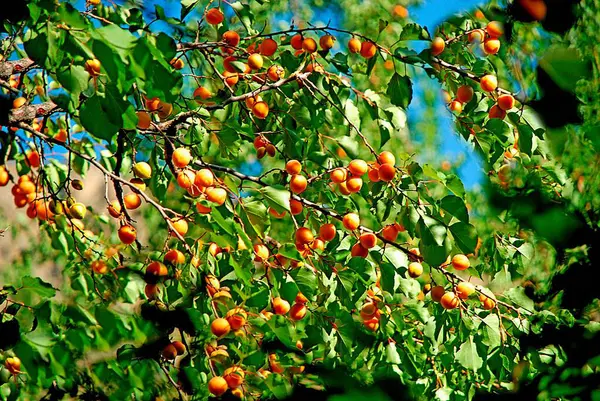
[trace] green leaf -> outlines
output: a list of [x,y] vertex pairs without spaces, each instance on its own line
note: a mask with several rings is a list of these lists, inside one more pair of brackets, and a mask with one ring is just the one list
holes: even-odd
[[505,292],[503,295],[508,299],[514,304],[523,308],[529,311],[534,311],[534,303],[525,293],[525,289],[522,287],[514,287]]
[[441,200],[440,204],[440,208],[454,217],[463,222],[468,223],[469,221],[468,211],[464,202],[461,198],[453,195],[448,195]]
[[289,207],[290,197],[290,192],[282,187],[265,187],[260,190],[265,199],[269,204],[269,206],[273,207],[277,212],[290,211]]
[[486,345],[492,349],[496,347],[500,346],[501,342],[500,331],[500,323],[497,314],[490,314],[484,318],[483,321],[485,329],[483,332],[483,338],[482,343]]
[[387,90],[387,94],[390,98],[391,103],[402,108],[406,109],[411,102],[413,93],[412,88],[412,84],[410,78],[406,76],[402,76],[397,73],[395,73],[389,81]]
[[483,362],[482,358],[478,354],[476,345],[474,341],[473,336],[470,336],[467,341],[462,344],[455,356],[455,360],[459,362],[462,366],[468,369],[475,371],[479,370],[482,366]]
[[539,66],[546,71],[559,87],[567,91],[575,92],[577,82],[582,79],[591,77],[591,66],[588,59],[584,58],[582,54],[576,49],[559,46],[555,46],[548,49],[544,55],[539,61]]
[[430,36],[428,30],[415,23],[411,23],[404,26],[402,31],[398,40],[402,41],[413,40],[430,40]]
[[22,278],[20,289],[25,290],[31,291],[42,297],[49,298],[54,297],[57,290],[50,284],[45,282],[41,279],[37,277],[26,276]]
[[389,363],[398,365],[401,364],[401,360],[397,350],[395,342],[390,342],[386,347],[386,361]]
[[470,224],[462,222],[459,222],[449,226],[450,233],[451,232],[456,244],[462,252],[467,254],[474,252],[477,244],[477,234],[474,226]]

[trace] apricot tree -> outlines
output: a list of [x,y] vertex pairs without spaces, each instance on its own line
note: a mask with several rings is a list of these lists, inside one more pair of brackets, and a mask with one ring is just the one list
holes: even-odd
[[[1,399],[62,399],[66,394],[83,399],[201,399],[233,396],[245,399],[283,398],[297,386],[328,387],[321,369],[347,369],[361,384],[392,376],[410,387],[418,398],[471,399],[477,390],[503,392],[515,387],[515,369],[541,363],[520,348],[519,335],[529,332],[539,313],[522,286],[512,283],[534,259],[535,241],[513,227],[493,231],[469,212],[469,195],[453,170],[418,163],[400,139],[413,95],[412,78],[419,70],[435,78],[444,89],[445,102],[457,122],[457,131],[483,156],[493,184],[510,195],[538,182],[548,192],[560,192],[564,182],[545,166],[544,129],[527,106],[534,98],[515,93],[511,70],[500,58],[506,44],[502,24],[483,12],[450,20],[434,35],[410,20],[406,8],[398,5],[376,26],[352,27],[307,23],[276,30],[268,20],[285,2],[213,2],[182,0],[178,17],[168,16],[159,4],[153,11],[90,0],[81,10],[64,1],[35,0],[20,14],[4,22],[0,45],[0,80],[7,112],[1,115],[0,186],[10,186],[15,209],[23,209],[44,235],[37,253],[59,264],[63,275],[59,289],[28,273],[16,273],[0,290],[0,354],[5,384],[0,387]],[[102,206],[85,204],[77,200],[91,169],[103,176]],[[408,48],[415,40],[428,44],[420,54]],[[31,260],[14,262],[23,272]]]

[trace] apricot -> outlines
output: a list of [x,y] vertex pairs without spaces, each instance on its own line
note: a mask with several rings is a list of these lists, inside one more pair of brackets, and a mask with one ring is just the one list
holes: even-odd
[[347,173],[345,169],[343,168],[336,168],[330,172],[330,177],[333,183],[340,183],[345,181],[347,177]]
[[386,240],[391,242],[395,242],[399,233],[399,231],[394,223],[389,225],[385,226],[382,230],[381,234]]
[[363,320],[368,320],[377,317],[379,311],[377,305],[373,302],[367,302],[361,307],[360,314],[360,315]]
[[168,275],[168,270],[166,266],[162,263],[157,261],[154,261],[147,265],[146,272],[147,275],[152,276],[163,277]]
[[177,355],[182,355],[186,352],[186,348],[184,344],[180,341],[175,341],[170,344],[176,349],[177,353]]
[[289,312],[290,314],[290,318],[295,321],[301,320],[306,316],[307,310],[306,306],[304,304],[300,303],[295,303],[291,308]]
[[257,70],[261,69],[264,63],[263,59],[261,55],[257,53],[253,53],[255,54],[251,54],[248,58],[248,62],[247,63],[249,67],[253,70]]
[[346,182],[342,182],[338,184],[338,189],[340,193],[344,195],[348,195],[351,193],[348,188]]
[[70,216],[76,219],[82,219],[85,217],[87,210],[84,204],[78,202],[71,205],[68,210]]
[[173,265],[186,263],[185,262],[185,255],[180,251],[176,249],[172,249],[168,251],[167,251],[164,257],[164,261],[167,263],[173,264]]
[[35,150],[30,150],[26,152],[26,160],[28,165],[32,168],[36,168],[40,167],[40,163],[41,161],[39,152]]
[[360,40],[354,37],[350,39],[348,43],[348,48],[351,53],[356,53],[360,52],[361,48],[361,44]]
[[348,166],[348,170],[355,176],[361,176],[365,174],[367,172],[368,168],[368,164],[363,160],[359,159],[354,159],[356,160],[351,161]]
[[445,293],[445,290],[443,286],[438,286],[440,285],[432,287],[431,290],[431,296],[432,300],[439,303]]
[[202,86],[196,88],[193,93],[193,97],[195,98],[197,103],[202,104],[202,100],[204,100],[208,99],[212,97],[212,93],[206,88]]
[[474,91],[472,87],[468,85],[463,85],[458,88],[458,89],[456,93],[456,97],[458,101],[462,103],[466,103],[470,102],[474,95]]
[[17,184],[19,189],[21,193],[26,195],[31,194],[36,192],[36,186],[33,182],[28,180],[25,180]]
[[369,59],[375,56],[377,52],[377,47],[373,42],[369,41],[364,41],[366,42],[362,42],[360,52],[361,56],[367,59]]
[[177,178],[177,182],[180,187],[184,189],[188,189],[189,188],[194,184],[195,180],[195,172],[191,170],[183,170],[178,173]]
[[334,36],[330,35],[324,35],[319,39],[319,43],[321,48],[326,51],[331,49],[334,46],[335,40]]
[[362,246],[360,242],[355,243],[351,248],[351,256],[354,257],[366,258],[368,255],[368,249]]
[[407,18],[409,14],[408,10],[403,6],[401,5],[395,5],[392,10],[393,15],[400,18]]
[[212,25],[217,25],[224,21],[224,15],[220,9],[218,8],[212,8],[208,10],[207,9],[205,16],[207,22]]
[[453,292],[447,292],[440,298],[440,303],[444,309],[454,309],[458,307],[460,303],[460,301],[456,294]]
[[501,94],[497,99],[497,103],[498,107],[502,110],[507,111],[513,108],[515,104],[515,100],[513,96],[509,94]]
[[105,274],[108,270],[108,268],[106,264],[103,260],[96,260],[92,262],[90,266],[93,272],[97,274]]
[[319,236],[325,241],[330,241],[334,239],[336,235],[336,228],[333,224],[329,223],[322,225],[319,230]]
[[90,59],[86,61],[84,65],[84,69],[88,72],[89,75],[93,76],[97,76],[100,74],[101,68],[101,64],[99,60],[97,59]]
[[347,189],[349,193],[356,193],[360,191],[362,187],[363,183],[363,180],[359,177],[352,177],[348,179],[347,179],[345,183]]
[[491,119],[504,119],[506,116],[506,111],[502,110],[498,105],[493,105],[490,109],[488,113],[488,117]]
[[498,39],[490,38],[486,40],[485,39],[483,46],[484,53],[487,55],[492,55],[497,54],[500,48],[500,42]]
[[255,116],[260,119],[265,119],[267,116],[269,112],[269,107],[267,103],[263,101],[259,101],[254,104],[252,108],[252,111]]
[[171,103],[161,102],[158,111],[158,115],[161,120],[164,120],[171,115],[173,111],[173,107]]
[[[122,225],[118,231],[118,236],[121,242],[125,244],[125,245],[129,245],[133,243],[136,239],[137,234],[136,230],[133,226],[129,225]],[[38,216],[39,214],[39,209],[38,211]]]
[[443,38],[439,37],[435,37],[432,41],[430,49],[431,49],[431,53],[433,56],[437,56],[443,52],[445,48],[445,42]]
[[370,166],[370,167],[367,174],[370,181],[373,182],[378,182],[380,181],[379,172],[379,168],[377,167]]
[[396,172],[395,167],[391,164],[387,164],[387,163],[381,165],[378,170],[378,176],[380,180],[387,182],[389,182],[393,180],[395,176]]
[[179,234],[182,238],[187,233],[188,229],[188,225],[187,221],[183,218],[175,218],[170,220],[171,226],[173,231],[171,235],[175,236],[175,232]]
[[474,29],[468,33],[468,40],[471,44],[476,42],[481,43],[485,39],[485,35],[486,35],[485,31],[481,29]]
[[188,148],[178,148],[173,151],[172,158],[172,162],[175,167],[182,168],[186,167],[191,161],[192,160],[192,156]]
[[222,36],[222,40],[226,43],[231,46],[236,46],[238,45],[240,41],[240,37],[238,33],[234,31],[229,30],[225,32],[224,32]]
[[183,69],[184,65],[184,63],[183,59],[179,58],[175,58],[170,61],[170,64],[175,70],[179,70]]
[[146,107],[147,110],[151,112],[157,111],[159,108],[161,103],[159,98],[155,97],[151,99],[145,99]]
[[278,65],[273,65],[268,68],[267,73],[268,78],[272,81],[277,81],[284,78],[285,76],[285,72],[284,68]]
[[211,170],[209,169],[204,168],[197,171],[194,178],[194,183],[196,186],[203,187],[209,187],[213,185],[214,183],[214,176]]
[[238,330],[245,325],[247,317],[247,313],[243,309],[238,307],[228,311],[226,315],[226,319],[229,323],[232,330]]
[[485,310],[490,310],[495,308],[496,306],[496,301],[490,297],[487,296],[483,294],[481,294],[479,298],[482,303],[482,305]]
[[420,276],[423,272],[423,267],[421,263],[417,262],[411,262],[408,266],[408,273],[411,278],[416,278]]
[[395,157],[391,152],[388,151],[384,151],[379,154],[378,158],[378,163],[383,164],[389,164],[393,166],[396,162]]
[[503,27],[501,23],[497,21],[492,21],[487,24],[486,28],[485,28],[488,35],[492,38],[497,38],[503,35],[504,32]]
[[483,76],[480,81],[480,85],[482,90],[486,92],[490,92],[496,90],[498,83],[496,76],[489,74],[484,76]]
[[17,109],[21,107],[27,103],[27,99],[23,97],[18,97],[14,99],[12,104],[13,108],[13,109]]
[[314,53],[317,49],[317,45],[316,41],[312,38],[304,38],[302,42],[302,48],[305,52],[310,53]]
[[463,254],[457,254],[452,258],[451,263],[452,265],[455,269],[460,271],[468,269],[470,266],[470,262],[468,258],[468,257]]
[[108,205],[107,209],[110,215],[115,218],[119,218],[121,215],[121,207],[120,203],[116,200],[114,200]]
[[123,197],[123,202],[126,208],[132,210],[136,209],[141,205],[142,201],[141,197],[136,193],[135,192],[131,192],[129,193]]
[[379,319],[375,318],[367,320],[366,319],[363,323],[367,330],[371,331],[373,332],[378,330],[379,326]]
[[518,0],[517,2],[525,12],[526,12],[530,15],[532,19],[539,21],[543,21],[546,17],[547,11],[547,6],[545,0]]
[[462,104],[460,101],[456,100],[454,100],[448,106],[451,111],[456,114],[460,114],[462,111]]
[[151,178],[152,173],[152,169],[150,165],[146,162],[139,162],[134,164],[132,169],[135,176],[141,179],[147,179]]
[[343,217],[342,221],[343,225],[347,230],[352,231],[356,230],[359,227],[360,223],[360,217],[355,213],[348,213]]
[[14,356],[16,357],[10,357],[6,358],[5,362],[5,366],[8,371],[12,374],[15,375],[21,373],[20,368],[21,370],[21,361],[18,357]]
[[147,298],[151,300],[156,298],[160,290],[157,284],[146,284],[144,291],[145,294]]
[[269,57],[273,55],[276,51],[278,47],[277,42],[270,38],[266,38],[259,46],[259,52],[263,55]]
[[303,175],[299,174],[296,174],[291,176],[290,181],[290,189],[293,193],[298,194],[304,192],[308,185],[307,180]]
[[475,287],[473,283],[463,281],[459,283],[456,287],[456,294],[459,298],[464,299],[466,299],[475,292]]
[[6,186],[8,184],[10,177],[8,173],[4,167],[2,166],[0,166],[0,187]]
[[222,74],[225,78],[225,82],[227,86],[232,87],[236,85],[238,83],[239,79],[239,74],[234,72],[226,71]]
[[226,335],[230,332],[231,328],[229,323],[226,319],[222,318],[216,318],[211,324],[211,331],[214,335],[218,337],[222,337]]
[[215,396],[218,397],[222,396],[228,389],[228,384],[226,380],[222,377],[220,376],[216,376],[212,378],[211,378],[208,383],[208,391]]
[[167,360],[173,360],[176,358],[177,354],[177,350],[172,344],[168,344],[163,348],[162,353],[163,358]]
[[235,389],[241,386],[243,383],[245,375],[244,371],[240,367],[234,366],[225,370],[223,377],[227,383],[228,387],[231,389]]
[[364,233],[360,235],[359,239],[361,246],[367,249],[371,249],[372,248],[377,244],[377,236],[373,233]]
[[314,239],[314,235],[310,229],[305,227],[301,227],[296,230],[295,237],[295,239],[296,243],[305,244],[311,243]]
[[296,50],[301,50],[302,48],[303,40],[304,40],[302,35],[301,34],[297,34],[293,36],[290,41],[290,45]]
[[442,90],[441,93],[443,103],[447,105],[452,101],[452,98],[449,92],[445,90]]
[[302,203],[294,199],[290,199],[290,210],[292,215],[297,215],[303,212],[303,207]]
[[277,297],[272,300],[272,306],[274,314],[283,315],[287,314],[290,309],[290,305],[288,301],[285,300],[280,297]]
[[302,167],[301,163],[297,160],[291,160],[286,163],[286,164],[285,168],[288,174],[293,175],[299,174],[301,171]]
[[255,261],[263,261],[268,259],[270,254],[269,250],[265,245],[261,244],[257,244],[253,246],[253,248],[255,255]]

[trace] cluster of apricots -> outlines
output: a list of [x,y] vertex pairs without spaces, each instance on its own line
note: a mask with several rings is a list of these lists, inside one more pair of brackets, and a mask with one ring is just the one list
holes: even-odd
[[174,360],[178,356],[184,355],[186,351],[186,346],[180,341],[174,341],[165,346],[162,351],[162,357],[167,360]]

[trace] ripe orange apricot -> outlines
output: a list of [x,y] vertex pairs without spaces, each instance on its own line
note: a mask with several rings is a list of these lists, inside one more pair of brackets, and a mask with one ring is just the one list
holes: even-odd
[[396,159],[395,161],[395,157],[391,152],[387,151],[384,151],[379,154],[378,159],[378,163],[383,164],[388,164],[395,165]]
[[257,70],[261,69],[264,63],[263,59],[261,55],[257,53],[256,53],[249,55],[247,63],[249,67],[253,70]]
[[368,173],[368,177],[371,182],[379,182],[380,180],[379,173],[379,169],[378,167],[370,166],[367,175]]
[[156,97],[155,97],[151,99],[145,99],[146,107],[147,110],[151,112],[157,111],[159,109],[160,105],[160,99]]
[[346,182],[342,182],[338,184],[338,189],[340,193],[344,195],[348,195],[351,193],[348,189]]
[[226,315],[226,319],[229,323],[232,330],[238,330],[246,324],[247,314],[244,309],[240,308],[241,307],[236,307],[236,308],[229,310]]
[[335,169],[331,171],[330,176],[331,180],[335,183],[340,183],[345,181],[347,177],[347,173],[345,169],[343,168],[335,168]]
[[217,397],[219,397],[225,393],[228,389],[228,385],[226,380],[223,377],[219,376],[214,376],[216,377],[211,378],[208,383],[208,389],[210,393]]
[[498,39],[492,38],[488,38],[490,39],[485,40],[483,46],[484,53],[487,55],[492,55],[497,54],[500,48],[500,42]]
[[329,50],[334,47],[335,40],[334,36],[330,35],[323,35],[319,40],[320,47],[324,50]]
[[515,100],[513,96],[509,94],[503,94],[498,97],[497,102],[498,107],[503,110],[507,111],[513,108],[515,103]]
[[373,42],[369,41],[364,41],[361,45],[360,53],[363,58],[369,59],[375,56],[377,52],[377,47]]
[[205,17],[207,22],[212,25],[217,25],[224,21],[224,16],[220,9],[218,8],[212,8],[206,11]]
[[186,348],[184,344],[180,341],[175,341],[170,344],[176,349],[177,353],[177,355],[182,355],[186,352]]
[[504,119],[506,116],[506,111],[502,110],[498,105],[493,105],[490,109],[488,113],[488,117],[491,119]]
[[367,249],[371,249],[372,248],[377,244],[377,236],[373,233],[364,233],[360,235],[359,239],[361,246]]
[[168,275],[168,270],[166,266],[162,263],[157,261],[154,261],[149,264],[148,265],[146,269],[146,274],[150,276],[154,276],[163,277]]
[[423,267],[421,263],[417,262],[411,262],[408,267],[408,273],[410,277],[415,278],[419,277],[423,272]]
[[173,264],[173,265],[186,263],[185,262],[185,255],[180,251],[176,249],[172,249],[168,251],[167,251],[164,257],[164,261],[167,263]]
[[396,226],[395,224],[392,224],[388,225],[383,228],[381,233],[384,238],[389,241],[394,242],[395,242],[399,233],[399,231]]
[[451,111],[456,114],[460,114],[462,111],[462,104],[461,102],[457,100],[453,100],[448,106]]
[[366,258],[368,255],[368,249],[362,246],[360,242],[355,243],[351,248],[351,256],[353,257],[357,257]]
[[239,74],[234,72],[226,71],[222,74],[225,78],[225,82],[229,87],[233,87],[234,86],[238,83],[239,79]]
[[492,38],[497,38],[503,35],[504,32],[503,27],[501,23],[497,21],[490,21],[486,27],[486,31],[488,35]]
[[459,283],[456,287],[456,293],[458,297],[462,299],[466,299],[472,294],[475,292],[475,287],[473,283],[463,281]]
[[272,81],[277,81],[284,78],[285,76],[285,72],[284,68],[278,65],[273,65],[268,68],[267,73],[268,78]]
[[173,232],[172,231],[172,236],[175,236],[175,232],[179,234],[179,235],[183,237],[187,233],[188,229],[188,225],[187,221],[183,218],[175,218],[170,220]]
[[355,193],[359,192],[362,187],[363,183],[363,180],[359,177],[352,177],[348,179],[347,179],[345,183],[347,189],[349,193]]
[[113,201],[112,201],[110,205],[108,205],[107,209],[110,215],[115,218],[119,218],[121,215],[121,206],[119,202],[120,201],[115,200]]
[[23,97],[18,97],[13,100],[13,109],[17,109],[21,107],[27,103],[27,99]]
[[452,265],[455,269],[460,271],[468,269],[470,266],[470,262],[468,258],[468,257],[463,254],[458,254],[453,257],[451,261]]
[[267,103],[263,101],[259,101],[254,104],[252,108],[252,111],[255,116],[260,119],[265,119],[267,116],[269,112],[269,108]]
[[445,293],[445,291],[444,287],[437,285],[439,286],[434,286],[431,290],[431,296],[432,300],[439,303]]
[[208,99],[212,97],[212,93],[206,88],[202,86],[196,88],[193,93],[193,97],[197,100],[195,101],[200,104],[204,102],[201,101]]
[[240,41],[240,37],[238,33],[234,31],[229,30],[225,32],[224,32],[222,36],[222,40],[226,43],[231,46],[236,46],[238,45]]
[[10,177],[4,166],[0,166],[0,187],[6,186],[8,184]]
[[488,92],[490,92],[496,90],[498,83],[496,76],[489,74],[484,76],[483,76],[480,81],[480,85],[483,91]]
[[306,227],[301,227],[296,230],[295,237],[295,239],[296,243],[305,244],[311,243],[314,239],[314,235],[310,229]]
[[486,34],[484,30],[480,29],[475,29],[471,31],[470,31],[468,35],[468,41],[471,43],[477,42],[479,43],[483,42],[484,39]]
[[305,52],[310,53],[314,53],[317,49],[317,45],[316,41],[312,38],[304,38],[302,42],[302,48]]
[[241,367],[234,366],[225,370],[223,377],[227,383],[228,387],[231,389],[235,389],[241,386],[244,380],[245,374]]
[[222,337],[226,335],[230,332],[231,328],[229,323],[226,319],[222,318],[216,318],[211,324],[211,331],[214,335],[218,337]]
[[151,300],[156,298],[159,292],[160,292],[159,288],[157,284],[152,284],[148,283],[150,284],[146,284],[144,291],[145,294],[147,298]]
[[300,162],[298,160],[292,159],[287,162],[285,168],[288,174],[293,175],[299,174],[301,172],[302,166]]
[[291,176],[290,183],[290,189],[293,193],[298,194],[302,193],[307,187],[307,180],[303,175],[299,174],[296,174]]
[[377,317],[378,312],[378,308],[376,304],[377,303],[371,302],[369,301],[362,305],[360,312],[360,315],[363,320],[369,320],[375,317]]
[[129,193],[123,197],[123,202],[126,208],[132,210],[136,209],[140,206],[142,201],[140,196],[136,193],[135,192],[131,192]]
[[263,55],[268,57],[273,55],[276,51],[278,47],[278,45],[276,41],[270,38],[266,38],[259,46],[259,52]]
[[6,358],[5,362],[5,366],[8,371],[12,374],[15,375],[21,373],[20,368],[21,370],[21,361],[18,357],[14,356],[16,357],[10,357]]
[[174,166],[179,168],[183,168],[187,166],[191,161],[192,157],[190,152],[189,149],[185,148],[178,148],[173,151],[172,157],[172,161]]
[[302,203],[294,199],[290,199],[290,210],[292,215],[297,215],[303,212],[303,207]]
[[[127,245],[129,245],[135,241],[136,239],[136,234],[137,236],[136,230],[133,226],[129,225],[122,225],[118,231],[118,236],[121,242]],[[38,211],[38,216],[39,214],[39,209]]]
[[380,166],[378,170],[378,176],[380,180],[387,182],[389,182],[393,180],[395,176],[396,172],[395,167],[391,164],[386,164],[388,163],[380,165]]
[[108,271],[108,267],[104,261],[102,260],[96,260],[92,262],[90,266],[94,272],[94,273],[99,274],[104,274]]
[[216,187],[208,187],[205,192],[208,201],[215,203],[220,206],[224,204],[227,198],[227,192],[224,188]]
[[474,95],[474,91],[472,87],[468,85],[463,85],[458,88],[458,89],[456,93],[456,97],[459,102],[464,103],[468,103],[472,99]]
[[352,173],[352,175],[359,177],[363,175],[367,172],[368,168],[368,164],[363,160],[359,159],[354,159],[356,160],[351,161],[348,166],[348,170]]
[[357,229],[360,224],[360,217],[355,213],[348,213],[343,217],[342,221],[343,225],[347,230],[352,231]]
[[289,312],[290,314],[290,318],[295,321],[301,320],[302,319],[306,316],[307,310],[306,306],[304,304],[300,303],[295,303],[291,308]]
[[272,300],[272,306],[274,314],[283,315],[287,314],[290,309],[290,305],[288,301],[283,299],[281,297],[277,297]]
[[214,176],[211,170],[209,169],[203,168],[205,169],[201,169],[196,172],[194,180],[194,184],[201,187],[208,187],[213,185],[214,181]]
[[295,49],[298,50],[302,49],[303,37],[301,34],[297,34],[293,36],[290,41],[290,45]]
[[350,39],[348,43],[348,48],[351,53],[356,53],[360,52],[361,48],[361,44],[360,40],[354,37]]
[[184,63],[183,59],[179,58],[175,58],[170,61],[170,64],[175,70],[179,70],[183,69],[184,65]]
[[176,358],[177,354],[177,350],[172,344],[168,344],[163,348],[162,353],[163,358],[167,359],[168,360],[173,360]]
[[255,256],[255,261],[263,261],[268,259],[270,254],[268,249],[265,245],[261,244],[257,244],[253,246],[253,248]]
[[444,309],[454,309],[458,307],[460,303],[460,301],[456,294],[453,292],[447,292],[440,298],[440,303]]
[[485,310],[490,310],[495,308],[496,306],[496,301],[490,297],[487,296],[483,294],[481,294],[479,298],[483,305],[482,305]]
[[39,152],[35,150],[30,150],[26,152],[26,156],[27,164],[32,168],[36,168],[40,167],[40,161],[41,161]]
[[545,19],[547,14],[547,6],[545,0],[518,0],[517,2],[523,10],[529,14],[534,20],[541,21]]
[[445,42],[443,38],[439,37],[435,37],[432,41],[431,46],[431,53],[433,56],[437,56],[443,52],[445,48]]
[[85,62],[84,69],[92,76],[97,76],[100,74],[101,68],[101,64],[99,60],[97,59],[90,59]]
[[375,318],[367,320],[366,319],[363,323],[367,330],[371,331],[373,332],[378,330],[379,326],[379,319]]
[[333,224],[329,223],[322,225],[319,230],[319,236],[325,241],[330,241],[334,239],[336,235],[336,228]]
[[395,5],[392,10],[393,15],[400,18],[407,18],[409,14],[408,10],[403,6],[401,5]]

